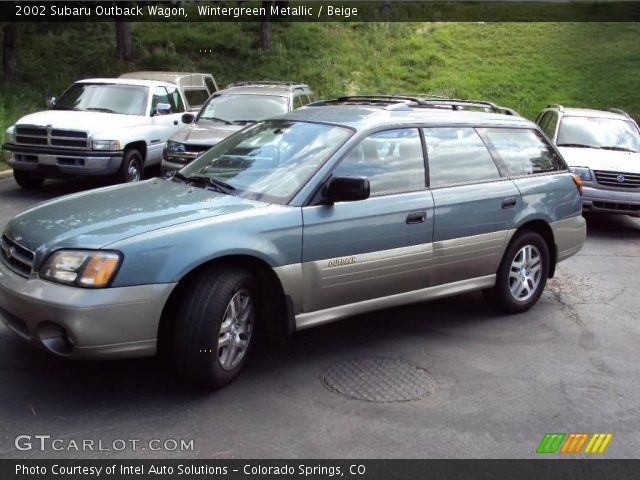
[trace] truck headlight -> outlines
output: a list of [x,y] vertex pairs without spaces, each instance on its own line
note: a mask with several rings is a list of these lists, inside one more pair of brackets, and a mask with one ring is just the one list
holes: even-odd
[[167,141],[166,145],[166,149],[168,152],[175,153],[184,153],[186,149],[184,144],[178,142],[172,141]]
[[570,172],[578,176],[582,181],[592,181],[593,178],[590,169],[585,167],[570,167]]
[[119,252],[107,251],[75,250],[61,250],[51,254],[41,269],[39,274],[42,278],[59,283],[91,288],[99,288],[106,287],[114,277],[122,260],[122,256]]
[[92,140],[92,146],[93,150],[113,151],[122,150],[119,141],[115,140]]
[[5,143],[11,144],[15,144],[16,142],[16,136],[14,132],[14,127],[10,127],[10,128],[6,130],[5,137]]

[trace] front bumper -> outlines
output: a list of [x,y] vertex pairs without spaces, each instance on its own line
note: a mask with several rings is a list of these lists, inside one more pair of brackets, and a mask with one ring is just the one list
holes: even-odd
[[29,171],[46,177],[67,176],[86,176],[115,174],[119,170],[123,156],[123,151],[110,152],[62,149],[47,147],[36,147],[8,144],[3,144],[2,149],[13,153],[8,163],[16,170]]
[[24,339],[59,356],[87,359],[128,358],[155,355],[158,327],[163,308],[175,284],[162,284],[100,289],[85,289],[61,285],[35,278],[25,278],[18,275],[0,262],[0,318],[11,330]]
[[623,214],[640,216],[640,191],[634,191],[612,190],[585,185],[583,187],[583,211],[587,212],[617,214]]

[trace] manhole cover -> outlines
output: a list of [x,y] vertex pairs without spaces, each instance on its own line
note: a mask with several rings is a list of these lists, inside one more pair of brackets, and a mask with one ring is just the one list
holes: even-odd
[[398,359],[379,357],[366,357],[342,361],[331,366],[322,372],[321,379],[328,388],[336,393],[350,398],[372,402],[397,402],[415,400],[419,399],[433,392],[435,388],[435,380],[426,370]]

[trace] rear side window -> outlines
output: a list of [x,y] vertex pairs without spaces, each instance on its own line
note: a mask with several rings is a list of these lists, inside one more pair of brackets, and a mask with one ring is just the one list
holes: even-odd
[[216,85],[215,85],[213,80],[209,77],[205,77],[205,83],[210,93],[213,93],[217,91]]
[[435,187],[468,182],[495,179],[501,176],[489,152],[480,137],[473,128],[423,128],[426,145],[429,170],[430,186]]
[[487,128],[478,130],[493,150],[505,173],[509,176],[518,176],[557,171],[566,169],[555,151],[538,131],[529,129],[501,128]]
[[337,167],[333,176],[366,176],[370,182],[371,196],[376,196],[420,190],[425,188],[425,173],[423,152],[418,130],[414,128],[384,131],[374,134],[366,138],[350,151]]
[[200,106],[204,104],[209,97],[209,93],[206,89],[202,88],[203,89],[191,89],[185,90],[185,95],[188,101],[191,106]]
[[184,112],[185,110],[184,104],[181,97],[180,93],[176,87],[167,87],[169,102],[172,108],[172,112],[175,113]]

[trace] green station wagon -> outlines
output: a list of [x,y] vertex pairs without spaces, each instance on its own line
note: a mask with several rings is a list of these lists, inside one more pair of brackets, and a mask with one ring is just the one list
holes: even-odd
[[236,378],[246,361],[258,327],[279,336],[372,310],[481,289],[496,309],[517,314],[534,306],[559,262],[578,252],[586,238],[579,181],[569,172],[564,161],[535,124],[505,110],[469,111],[471,103],[403,97],[344,97],[299,109],[279,117],[256,123],[228,137],[172,177],[109,187],[67,196],[35,206],[10,220],[0,242],[0,317],[16,334],[55,354],[67,357],[101,359],[145,356],[164,352],[172,356],[182,372],[197,383],[218,387]]

